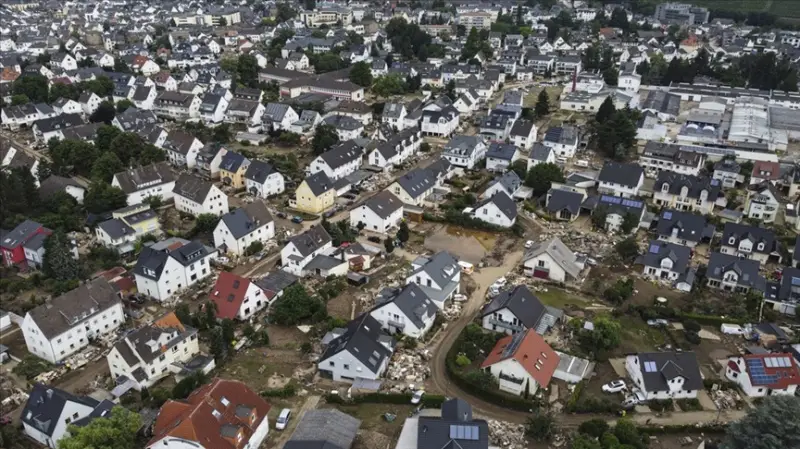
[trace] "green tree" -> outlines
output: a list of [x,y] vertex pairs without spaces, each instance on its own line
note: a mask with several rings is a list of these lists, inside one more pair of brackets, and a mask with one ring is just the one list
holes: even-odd
[[549,441],[553,436],[555,429],[555,417],[551,414],[538,411],[527,419],[525,427],[525,435],[537,441],[542,442]]
[[115,406],[107,417],[97,417],[91,420],[88,425],[79,427],[71,424],[68,429],[70,434],[58,441],[58,449],[134,449],[137,445],[137,434],[141,426],[141,416],[120,406]]
[[121,189],[114,187],[107,183],[93,181],[90,185],[84,199],[84,205],[87,211],[98,214],[118,209],[127,206],[127,195]]
[[626,213],[623,219],[623,223],[621,225],[621,230],[623,234],[628,234],[638,227],[639,223],[639,217],[632,213]]
[[370,65],[366,62],[361,61],[353,65],[350,71],[350,81],[358,85],[363,87],[367,87],[371,86],[372,82],[372,78],[371,69]]
[[630,26],[627,13],[623,8],[618,7],[613,10],[609,24],[612,27],[621,29],[625,32],[629,31]]
[[383,243],[384,243],[385,250],[388,255],[394,251],[394,243],[392,238],[390,237],[386,237],[386,238]]
[[196,218],[195,225],[193,229],[195,234],[203,234],[201,233],[209,234],[213,232],[219,222],[220,217],[214,214],[205,213],[199,214]]
[[617,253],[624,261],[629,262],[635,259],[639,254],[639,249],[638,244],[636,240],[633,236],[631,236],[623,240],[622,240],[615,245],[615,250]]
[[89,121],[93,123],[103,122],[110,125],[114,118],[116,113],[116,110],[113,103],[110,101],[103,101],[93,113],[89,116]]
[[603,71],[603,75],[604,81],[607,85],[612,86],[618,86],[619,72],[615,67],[610,67]]
[[312,147],[314,154],[318,155],[323,153],[340,141],[335,127],[331,125],[319,125],[316,129],[315,134],[312,140]]
[[396,236],[399,241],[404,243],[408,241],[410,237],[410,233],[408,225],[406,221],[402,221],[399,226],[399,228]]
[[144,140],[138,135],[134,133],[124,132],[120,133],[111,141],[109,149],[115,153],[123,163],[127,166],[133,165],[140,156],[145,146]]
[[543,117],[547,115],[550,111],[549,95],[544,87],[539,94],[537,100],[534,110],[537,117]]
[[546,193],[550,189],[553,182],[564,182],[565,180],[563,172],[558,165],[551,163],[540,163],[533,167],[528,173],[525,179],[525,184],[533,189],[534,195],[538,197]]
[[227,26],[227,19],[226,21],[225,17],[220,17],[218,21],[218,26],[223,27]]
[[120,114],[124,112],[129,108],[135,106],[134,103],[127,99],[123,99],[116,104],[116,111],[119,115]]
[[319,74],[330,72],[346,68],[349,65],[349,61],[346,61],[341,58],[338,53],[328,52],[326,53],[318,54],[314,53],[309,56],[311,65],[314,67],[316,73]]
[[600,442],[593,438],[587,436],[583,434],[576,434],[573,438],[570,444],[570,449],[606,449],[601,446]]
[[27,74],[17,78],[12,85],[12,95],[25,95],[33,103],[47,102],[49,94],[48,81],[46,77],[36,74]]
[[79,262],[73,257],[71,240],[62,232],[56,231],[45,240],[44,247],[45,251],[43,263],[43,272],[47,277],[60,282],[65,281],[78,280],[81,276],[81,268]]
[[19,94],[17,95],[13,95],[11,99],[11,105],[13,106],[26,104],[30,102],[30,99],[24,94]]
[[121,57],[117,57],[116,59],[115,57],[114,70],[115,72],[126,73],[132,73],[131,69],[130,68]]
[[405,94],[407,90],[406,81],[400,74],[390,74],[376,78],[373,83],[372,88],[373,93],[380,97],[389,97],[395,95],[401,95]]
[[616,112],[616,108],[612,99],[609,95],[603,102],[599,108],[595,116],[595,122],[599,125],[605,124]]
[[258,86],[258,75],[259,69],[258,62],[255,56],[248,54],[239,55],[237,67],[238,81],[248,87],[254,88]]
[[112,148],[112,143],[115,138],[123,132],[120,129],[114,126],[109,125],[105,125],[98,128],[94,142],[97,149],[102,153],[110,151]]
[[244,254],[246,255],[244,256],[251,256],[256,254],[264,249],[264,244],[260,241],[253,241],[245,250]]
[[299,284],[295,284],[287,288],[282,296],[277,299],[272,305],[270,309],[270,322],[281,325],[294,325],[311,320],[318,321],[325,318],[327,314],[325,309],[325,305],[320,299],[309,294],[303,285]]
[[763,402],[754,409],[750,409],[745,417],[730,424],[727,428],[726,435],[721,447],[723,449],[756,449],[795,448],[800,447],[800,408],[800,397],[792,396],[769,396],[764,398]]
[[599,229],[606,229],[606,222],[608,215],[608,208],[604,205],[600,205],[592,212],[591,219],[594,228]]
[[578,428],[578,432],[582,434],[588,435],[595,438],[600,438],[604,434],[609,431],[610,427],[606,421],[602,419],[596,418],[588,421],[584,421]]
[[635,423],[629,419],[619,419],[616,424],[613,431],[614,436],[618,439],[620,444],[624,445],[628,445],[631,447],[645,449],[647,446],[642,435],[641,436]]
[[605,353],[617,347],[621,342],[621,325],[616,321],[604,316],[596,318],[593,322],[594,330],[582,329],[579,331],[578,338],[580,345],[585,351],[596,355]]
[[275,18],[278,23],[286,22],[294,18],[298,13],[291,7],[289,3],[277,3],[277,12]]
[[527,175],[527,160],[521,159],[520,160],[514,161],[509,168],[512,171],[517,174],[520,179],[524,181]]

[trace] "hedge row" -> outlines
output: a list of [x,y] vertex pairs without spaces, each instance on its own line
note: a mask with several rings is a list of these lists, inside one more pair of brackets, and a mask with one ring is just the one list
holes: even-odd
[[[334,394],[328,394],[324,396],[328,403],[337,404],[355,404],[372,403],[391,404],[406,405],[411,403],[412,393],[368,393],[357,395],[347,398]],[[420,404],[425,408],[441,408],[442,404],[446,399],[443,395],[424,394]]]
[[565,407],[565,411],[569,413],[581,414],[592,413],[604,413],[613,414],[617,413],[622,409],[621,404],[610,399],[606,398],[589,397],[583,398],[582,394],[585,386],[585,382],[581,380],[575,387]]
[[649,435],[670,434],[693,433],[724,433],[727,426],[726,424],[716,423],[718,424],[710,424],[700,425],[694,424],[676,425],[656,426],[652,427],[648,426],[638,426],[637,429],[642,433]]
[[536,402],[519,397],[504,394],[498,391],[488,390],[464,377],[455,363],[455,359],[456,355],[455,350],[460,346],[455,343],[448,353],[446,359],[446,372],[451,381],[461,389],[487,402],[500,406],[515,410],[526,412],[539,407]]
[[269,397],[286,398],[293,397],[296,393],[296,389],[295,385],[291,384],[286,384],[283,388],[263,390],[260,394],[263,397]]
[[734,389],[738,389],[738,385],[734,382],[728,380],[710,379],[703,379],[704,388],[710,390],[712,389],[714,384],[719,385],[719,388],[724,391]]
[[746,320],[727,317],[723,317],[710,315],[702,315],[687,313],[682,313],[680,316],[684,321],[689,319],[697,321],[700,325],[709,325],[718,327],[725,323],[730,324],[736,324],[740,325],[745,324]]

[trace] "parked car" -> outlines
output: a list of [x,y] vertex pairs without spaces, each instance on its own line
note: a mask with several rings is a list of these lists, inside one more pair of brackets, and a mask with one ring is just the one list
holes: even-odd
[[617,393],[622,391],[626,389],[626,385],[624,380],[618,379],[620,380],[615,380],[603,385],[602,387],[602,391],[608,393]]
[[325,218],[329,218],[335,215],[337,212],[336,208],[335,208],[325,212],[323,215]]
[[669,324],[668,320],[664,319],[650,319],[652,320],[647,320],[647,324],[650,326],[657,327],[665,327],[669,325]]
[[419,404],[424,394],[424,390],[417,390],[412,396],[411,400],[411,404]]
[[301,223],[304,221],[302,217],[298,216],[293,216],[291,220],[292,223],[300,224]]
[[286,427],[291,417],[291,410],[285,407],[280,413],[280,414],[276,420],[276,430],[284,430]]
[[631,408],[637,405],[645,403],[647,401],[646,397],[642,392],[638,390],[634,390],[630,395],[628,395],[622,403],[623,408]]
[[531,248],[534,244],[535,242],[531,240],[528,240],[524,245],[525,248],[527,249]]
[[285,219],[287,218],[287,214],[279,211],[276,215],[280,218]]

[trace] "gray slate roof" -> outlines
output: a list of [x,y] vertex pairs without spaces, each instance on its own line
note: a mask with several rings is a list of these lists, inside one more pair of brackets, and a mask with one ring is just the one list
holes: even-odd
[[503,291],[492,299],[493,300],[482,309],[481,316],[489,315],[504,308],[508,308],[526,328],[535,330],[546,311],[544,304],[524,285],[518,285],[512,289]]
[[[46,338],[51,339],[65,332],[70,329],[83,319],[102,313],[121,302],[113,288],[104,278],[100,277],[77,287],[52,300],[33,309],[28,312]],[[94,313],[89,312],[94,309]]]
[[606,162],[600,172],[598,179],[601,182],[606,182],[620,184],[627,187],[632,187],[636,186],[643,175],[643,168],[639,165],[634,163]]
[[335,169],[359,159],[362,155],[362,148],[352,140],[343,142],[323,153],[319,156],[331,169]]
[[719,180],[712,178],[681,174],[664,170],[659,173],[653,188],[655,192],[662,192],[664,184],[668,184],[668,193],[675,195],[679,195],[685,186],[688,190],[687,197],[692,198],[699,198],[704,189],[707,193],[707,200],[713,202],[719,197],[721,190],[721,184]]
[[583,195],[579,193],[567,190],[557,189],[551,189],[549,192],[549,197],[546,208],[550,213],[556,213],[566,209],[573,215],[577,215],[580,211],[580,208],[583,201]]
[[376,302],[376,309],[384,306],[389,303],[394,303],[417,328],[424,328],[425,324],[424,317],[431,317],[435,316],[438,310],[438,306],[430,300],[423,290],[417,284],[411,283],[399,288],[385,288],[380,292]]
[[234,210],[222,216],[220,221],[224,222],[232,236],[236,239],[240,239],[246,235],[273,221],[272,217],[264,202],[258,200]]
[[363,205],[373,211],[375,214],[384,219],[388,217],[393,213],[402,207],[402,202],[392,193],[386,190],[384,190],[373,196],[363,203]]
[[[361,421],[336,409],[318,409],[305,412],[290,439],[283,447],[287,449],[307,449],[314,448],[325,449],[334,448],[349,449],[355,440]],[[327,445],[304,445],[299,443],[311,443],[313,442],[327,443]]]
[[529,159],[546,162],[550,154],[553,150],[550,148],[539,142],[533,143],[533,145],[529,154]]
[[444,286],[451,282],[460,271],[457,259],[449,253],[445,251],[440,251],[429,258],[421,256],[413,261],[413,266],[420,266],[412,272],[409,277],[413,276],[417,273],[423,271],[428,274],[432,281],[440,286]]
[[487,158],[492,158],[499,159],[507,161],[511,161],[518,150],[515,145],[497,142],[494,142],[490,145],[486,155]]
[[259,184],[263,184],[270,175],[277,172],[271,164],[267,162],[258,160],[253,160],[245,173],[245,178],[253,181]]
[[[426,416],[421,416],[418,420],[417,449],[487,449],[489,445],[489,432],[488,423],[481,419],[473,419],[471,406],[461,399],[456,398],[443,402],[441,418]],[[470,432],[470,437],[458,431],[467,428]]]
[[119,183],[121,188],[124,192],[129,194],[145,188],[149,188],[156,184],[148,184],[156,181],[160,184],[168,183],[175,180],[174,176],[166,162],[160,162],[129,170],[115,174],[115,177]]
[[327,175],[324,171],[320,171],[306,177],[305,181],[308,186],[314,195],[318,196],[331,189],[334,188],[334,184]]
[[436,177],[430,170],[423,168],[416,168],[397,179],[397,183],[413,198],[416,198],[433,187],[436,183]]
[[[516,204],[511,197],[508,196],[505,192],[501,191],[501,192],[496,193],[489,198],[487,198],[476,204],[474,208],[477,210],[489,203],[493,203],[505,216],[511,220],[517,219],[517,209]],[[476,218],[480,218],[480,215],[476,214]]]
[[714,225],[707,225],[707,221],[705,217],[701,215],[683,211],[671,210],[666,210],[661,212],[658,220],[657,229],[658,236],[671,236],[674,229],[678,228],[677,238],[693,242],[699,242],[704,238],[712,238],[715,229]]
[[547,241],[540,242],[535,244],[524,253],[523,261],[527,261],[543,254],[547,254],[568,274],[573,278],[577,278],[580,273],[580,271],[576,263],[578,257],[558,238],[556,237]]
[[[699,390],[703,388],[703,382],[696,356],[694,352],[651,352],[637,354],[644,384],[647,392],[669,391],[668,381],[680,376],[684,378],[683,390]],[[655,371],[649,373],[645,368],[645,362],[655,362]]]
[[490,183],[486,190],[499,183],[506,191],[513,195],[522,185],[522,181],[519,177],[516,172],[511,170],[495,178]]
[[642,264],[648,267],[661,267],[661,263],[665,259],[671,260],[673,265],[671,271],[679,273],[684,273],[689,265],[691,254],[691,250],[689,247],[661,241],[653,241],[649,243],[647,251],[642,257]]
[[181,174],[174,186],[173,193],[197,203],[202,204],[207,197],[213,185],[210,181],[193,176],[189,174]]
[[302,256],[305,257],[311,254],[326,244],[332,241],[331,237],[322,226],[314,226],[303,233],[292,237],[289,239],[289,243],[293,243]]
[[345,350],[362,363],[368,369],[377,374],[380,367],[385,360],[391,357],[392,351],[379,342],[383,336],[380,323],[369,314],[365,313],[359,317],[349,322],[344,333],[330,341],[326,349],[319,359],[321,364],[326,360]]
[[743,259],[736,256],[713,252],[710,256],[707,268],[706,275],[709,279],[721,280],[727,272],[732,271],[736,273],[738,277],[737,285],[751,287],[764,292],[766,280],[759,273],[759,261],[748,259]]
[[[727,246],[733,246],[738,248],[741,241],[746,240],[750,240],[753,245],[752,252],[767,254],[777,250],[777,244],[776,235],[773,230],[750,225],[733,223],[726,223],[724,227],[721,244]],[[764,250],[758,250],[758,243],[764,243]]]
[[22,422],[31,426],[48,436],[52,437],[65,406],[70,402],[81,404],[92,408],[96,407],[99,403],[98,401],[88,397],[77,396],[57,388],[36,383],[31,391],[27,402],[22,412],[21,417]]

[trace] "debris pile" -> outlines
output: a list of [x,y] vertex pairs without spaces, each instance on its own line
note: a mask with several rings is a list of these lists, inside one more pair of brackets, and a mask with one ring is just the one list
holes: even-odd
[[460,317],[462,310],[462,304],[457,302],[452,301],[442,309],[442,313],[447,320],[450,321],[456,320]]
[[388,378],[394,381],[411,382],[420,383],[430,376],[431,373],[428,361],[430,354],[428,350],[420,349],[419,350],[396,352],[391,364],[390,362],[387,372]]
[[489,439],[490,445],[498,446],[503,448],[512,449],[523,449],[527,447],[528,443],[524,434],[525,429],[523,424],[516,424],[500,421],[492,420],[488,420],[489,434]]
[[722,390],[716,383],[712,388],[711,393],[711,398],[719,409],[739,409],[742,402],[742,399],[739,393],[735,390],[730,389],[726,390]]

